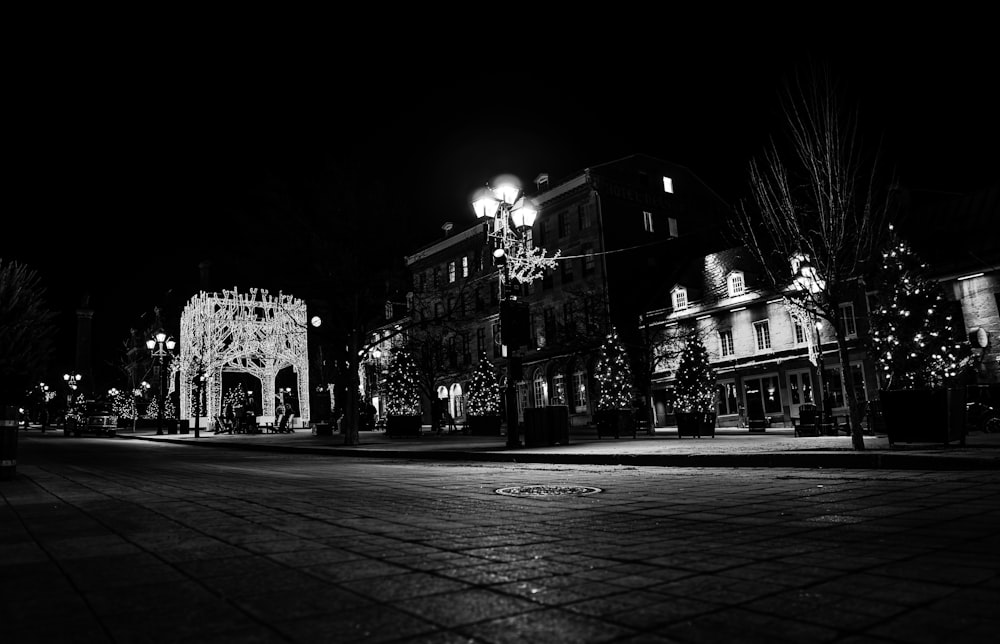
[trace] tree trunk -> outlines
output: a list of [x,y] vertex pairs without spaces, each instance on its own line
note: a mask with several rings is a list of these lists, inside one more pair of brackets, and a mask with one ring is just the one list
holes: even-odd
[[852,447],[856,450],[863,451],[865,448],[860,420],[861,416],[856,394],[853,375],[849,361],[849,354],[843,332],[839,327],[835,327],[836,338],[844,385],[846,392],[849,413]]

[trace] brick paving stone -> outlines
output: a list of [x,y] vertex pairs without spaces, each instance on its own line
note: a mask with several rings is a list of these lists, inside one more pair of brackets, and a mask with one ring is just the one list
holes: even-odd
[[473,588],[474,589],[414,598],[394,604],[398,608],[439,625],[450,628],[522,613],[542,610],[538,604],[489,590]]
[[584,642],[596,644],[617,641],[635,633],[629,629],[554,608],[532,613],[521,614],[459,628],[461,632],[488,644],[500,644],[534,642],[544,642],[548,644],[577,644]]

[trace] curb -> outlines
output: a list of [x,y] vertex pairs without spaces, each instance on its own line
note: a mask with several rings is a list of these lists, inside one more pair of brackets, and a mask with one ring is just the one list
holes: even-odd
[[[704,468],[793,468],[816,469],[877,469],[945,471],[1000,470],[1000,458],[912,454],[876,452],[811,453],[805,452],[766,452],[746,454],[602,454],[475,451],[451,450],[432,450],[366,449],[362,447],[295,447],[254,443],[222,443],[206,441],[194,444],[216,448],[285,453],[301,453],[339,457],[372,458],[412,460],[467,461],[509,463],[538,463],[584,465],[608,465]],[[126,439],[192,445],[192,439],[170,439],[118,435]]]

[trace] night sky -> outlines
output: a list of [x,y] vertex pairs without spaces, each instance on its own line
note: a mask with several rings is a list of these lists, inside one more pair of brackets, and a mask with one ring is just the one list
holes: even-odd
[[[998,107],[995,97],[997,56],[982,41],[953,34],[948,41],[912,37],[886,44],[885,38],[803,39],[792,46],[766,45],[756,38],[703,40],[694,45],[630,44],[579,52],[590,36],[566,38],[561,46],[502,61],[453,41],[431,49],[335,48],[280,54],[266,48],[254,54],[217,47],[203,54],[140,47],[126,52],[105,42],[57,52],[16,70],[7,93],[16,115],[8,120],[9,195],[15,197],[3,216],[0,257],[22,259],[39,270],[68,329],[62,346],[71,347],[74,310],[83,292],[91,293],[98,352],[115,351],[140,316],[168,296],[182,305],[197,289],[198,261],[230,249],[259,185],[276,177],[289,182],[320,176],[334,159],[379,173],[404,209],[385,228],[405,234],[415,248],[441,234],[441,223],[471,221],[470,194],[498,174],[513,173],[529,184],[540,171],[557,180],[586,167],[640,152],[688,167],[730,203],[745,196],[747,163],[779,129],[778,97],[783,82],[798,64],[827,63],[858,106],[865,145],[882,144],[884,160],[909,187],[950,192],[969,192],[997,183]],[[263,253],[291,231],[261,230],[260,247]],[[62,355],[58,370],[71,368],[72,352]],[[203,231],[198,241],[189,234],[196,227]]]

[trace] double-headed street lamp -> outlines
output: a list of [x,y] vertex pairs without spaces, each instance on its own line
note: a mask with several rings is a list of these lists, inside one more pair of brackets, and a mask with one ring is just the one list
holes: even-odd
[[511,280],[511,257],[528,257],[529,232],[538,212],[527,204],[520,188],[510,183],[503,183],[494,188],[487,188],[472,205],[478,218],[490,217],[493,221],[489,234],[496,244],[493,253],[494,263],[502,268],[499,274],[499,285],[501,300],[500,328],[504,355],[507,361],[507,372],[505,392],[505,402],[507,421],[507,446],[512,448],[520,446],[518,426],[517,397],[515,381],[520,377],[516,372],[513,352],[519,343],[520,330],[514,328],[511,303],[515,300]]
[[70,390],[70,391],[67,395],[67,406],[72,408],[74,401],[75,393],[79,385],[79,381],[82,380],[82,375],[78,373],[67,373],[63,375],[63,379],[67,384]]
[[146,346],[150,351],[152,356],[157,359],[159,367],[159,396],[157,418],[157,435],[163,435],[164,404],[165,406],[164,389],[166,376],[164,367],[167,359],[171,354],[176,345],[175,341],[167,336],[163,331],[159,331],[150,339],[146,341]]

